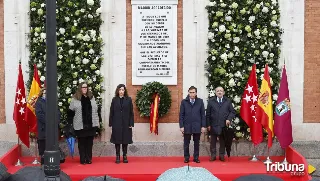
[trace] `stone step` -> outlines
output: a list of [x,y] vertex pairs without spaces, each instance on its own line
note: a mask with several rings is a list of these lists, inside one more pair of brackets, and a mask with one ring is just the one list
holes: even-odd
[[[128,146],[128,155],[133,156],[183,156],[183,142],[136,142]],[[253,156],[253,146],[251,142],[245,141],[240,141],[238,142],[233,142],[231,150],[231,156]],[[95,142],[93,149],[93,156],[115,156],[115,150],[114,145],[108,142]],[[210,146],[209,142],[200,142],[200,156],[210,156]],[[268,156],[267,147],[266,143],[261,143],[256,149],[256,156]],[[283,155],[283,151],[280,147],[278,143],[274,143],[273,147],[270,150],[270,156],[278,156]],[[32,144],[29,149],[23,146],[22,153],[25,156],[35,156],[35,151],[36,145]],[[68,148],[66,142],[61,142],[60,146],[65,153],[69,153]],[[77,142],[75,146],[75,151],[74,155],[79,156]],[[190,154],[193,155],[193,145],[191,140],[190,149]],[[217,144],[217,152],[219,147],[219,144]]]
[[308,163],[309,164],[310,164],[316,168],[316,170],[312,175],[312,176],[319,177],[320,177],[320,159],[306,159]]
[[320,141],[296,141],[292,143],[291,146],[304,156],[307,159],[320,159]]
[[1,141],[0,142],[0,157],[7,153],[12,147],[18,143],[16,142]]

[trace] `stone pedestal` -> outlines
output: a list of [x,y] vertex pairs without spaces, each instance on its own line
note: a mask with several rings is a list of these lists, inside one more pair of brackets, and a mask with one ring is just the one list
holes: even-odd
[[[183,156],[183,142],[136,142],[128,146],[128,155],[133,156]],[[251,142],[245,141],[240,141],[238,142],[234,141],[232,147],[231,152],[231,156],[253,156],[253,146]],[[97,157],[104,156],[115,156],[115,150],[114,145],[109,142],[101,142],[97,140],[94,144],[93,151],[93,155]],[[209,142],[200,142],[200,156],[210,156],[210,146]],[[283,155],[283,151],[280,146],[276,141],[272,147],[270,151],[270,156],[279,156]],[[266,143],[261,143],[257,148],[256,156],[267,156],[267,147]],[[25,156],[30,156],[35,154],[34,147],[35,149],[35,145],[31,145],[29,149],[23,146],[23,150],[22,154]],[[68,156],[69,152],[66,142],[60,142],[60,146]],[[79,156],[77,142],[75,148],[75,156]],[[191,142],[190,147],[190,154],[193,155],[193,145]],[[216,145],[219,147],[219,144]]]

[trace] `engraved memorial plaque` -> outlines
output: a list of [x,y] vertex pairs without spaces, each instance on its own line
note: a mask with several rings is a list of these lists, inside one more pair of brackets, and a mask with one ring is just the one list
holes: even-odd
[[136,4],[132,4],[132,68],[133,84],[141,84],[151,80],[158,80],[157,77],[162,77],[161,79],[164,83],[171,84],[175,84],[177,72],[177,6],[175,1],[171,4],[165,4],[158,1],[136,1]]
[[137,70],[137,76],[172,76],[172,63],[173,59],[172,54],[173,49],[172,44],[172,36],[173,32],[172,23],[172,5],[139,5],[136,7],[138,12],[136,38],[137,36],[136,48],[135,50],[137,54],[136,58]]

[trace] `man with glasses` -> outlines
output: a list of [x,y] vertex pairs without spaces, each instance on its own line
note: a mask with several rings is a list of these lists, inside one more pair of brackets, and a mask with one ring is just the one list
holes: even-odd
[[208,129],[209,130],[211,135],[209,136],[211,137],[210,144],[210,148],[211,156],[210,161],[212,161],[216,160],[216,144],[218,136],[219,138],[219,142],[220,146],[219,151],[219,157],[220,161],[224,161],[225,147],[225,142],[223,137],[222,130],[227,126],[228,128],[231,124],[232,119],[235,117],[236,112],[234,108],[233,107],[231,100],[225,96],[224,95],[225,93],[223,88],[218,86],[215,90],[215,92],[216,96],[215,96],[208,101],[208,104],[206,112],[206,117]]
[[199,156],[199,149],[201,132],[204,132],[205,130],[206,125],[205,112],[203,100],[197,97],[197,88],[193,86],[191,86],[188,91],[188,96],[184,99],[181,102],[179,120],[180,131],[181,131],[184,137],[184,163],[188,163],[190,158],[189,150],[189,146],[191,138],[191,136],[193,137],[194,145],[194,153],[193,157],[194,157],[193,161],[197,163],[200,163]]

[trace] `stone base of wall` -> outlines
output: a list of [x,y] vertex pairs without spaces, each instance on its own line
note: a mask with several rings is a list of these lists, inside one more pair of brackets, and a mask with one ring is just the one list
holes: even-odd
[[1,141],[0,142],[0,157],[1,157],[5,154],[18,143],[15,142]]
[[[128,146],[128,155],[133,156],[183,156],[183,142],[137,142]],[[238,142],[234,142],[232,146],[231,156],[253,156],[253,146],[251,142],[243,141]],[[93,155],[98,157],[103,156],[115,156],[115,149],[113,144],[106,142],[95,141],[93,149]],[[210,156],[210,144],[207,142],[201,142],[200,147],[200,156]],[[283,151],[280,147],[278,143],[274,143],[274,144],[270,151],[270,156],[278,156],[283,155]],[[266,143],[261,143],[257,148],[256,156],[267,156],[267,147]],[[33,143],[28,150],[24,145],[22,153],[25,156],[31,156],[35,155],[35,146]],[[65,153],[69,155],[68,147],[65,142],[61,142],[60,146]],[[79,155],[77,146],[76,142],[75,149],[75,156]],[[193,155],[193,144],[190,144],[190,154]],[[219,144],[217,144],[217,148],[219,148]]]
[[320,177],[320,153],[319,155],[320,147],[320,141],[297,141],[292,144],[292,147],[295,149],[305,157],[308,163],[315,167],[317,170],[311,175],[314,176]]

